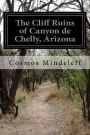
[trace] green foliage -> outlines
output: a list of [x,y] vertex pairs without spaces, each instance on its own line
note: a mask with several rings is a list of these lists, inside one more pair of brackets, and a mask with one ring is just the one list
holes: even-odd
[[[60,92],[63,96],[64,94],[68,96],[69,95],[72,99],[76,101],[80,101],[81,97],[80,96],[80,92],[81,92],[83,96],[84,96],[86,92],[87,80],[87,79],[83,71],[84,70],[64,70],[62,71],[63,70],[59,71],[58,72],[58,77],[60,81],[60,86],[64,86],[64,87],[63,91],[61,87],[60,88]],[[56,77],[56,73],[54,77],[54,71],[53,74],[51,74],[49,78],[52,80],[54,79],[54,81]],[[60,77],[61,71],[62,73],[62,74]]]
[[90,42],[90,33],[88,31],[87,34],[87,38]]
[[49,79],[52,83],[56,81],[55,80],[53,75],[52,73],[49,77]]
[[88,8],[90,8],[90,4],[89,3]]

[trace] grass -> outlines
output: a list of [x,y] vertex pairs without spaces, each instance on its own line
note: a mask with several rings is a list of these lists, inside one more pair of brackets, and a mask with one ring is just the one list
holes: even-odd
[[[23,113],[23,109],[24,110],[26,106],[31,104],[32,98],[36,96],[38,92],[38,86],[39,85],[35,84],[35,92],[32,92],[32,91],[28,93],[27,92],[25,88],[24,90],[22,86],[20,86],[17,90],[17,91],[15,99],[15,104],[18,105],[18,109],[19,115]],[[7,114],[5,117],[11,120],[14,120],[14,115],[12,114]],[[1,119],[3,115],[1,113],[1,109],[0,111],[0,119]]]
[[27,93],[25,89],[23,90],[21,86],[20,88],[18,88],[16,95],[15,102],[16,100],[16,104],[17,103],[24,101],[27,97]]
[[26,90],[21,87],[19,87],[16,94],[15,101],[19,108],[19,113],[21,113],[22,112],[24,107],[29,103],[30,105],[32,98],[36,96],[38,90],[36,89],[38,89],[38,85],[36,83],[35,85],[35,92],[32,92],[32,91],[28,93],[27,92]]
[[62,135],[90,135],[90,123],[85,122],[82,117],[81,105],[80,101],[78,101],[74,100],[78,98],[74,97],[76,98],[72,100],[73,99],[68,98],[67,91],[65,91],[63,86],[62,85],[60,90],[57,89],[56,85],[53,85],[50,92],[46,97],[46,100],[45,101],[56,106],[60,111],[60,114],[62,114],[63,119],[65,123],[65,125],[64,134]]
[[54,90],[46,96],[46,101],[45,99],[46,102],[54,100],[58,100],[60,97],[60,93],[56,90]]
[[[32,92],[32,91],[28,93],[27,92],[25,88],[24,90],[22,86],[20,86],[17,90],[17,91],[15,99],[15,104],[18,105],[19,109],[19,111],[18,109],[20,115],[21,111],[22,113],[24,108],[28,103],[29,101],[29,105],[30,104],[33,97],[35,97],[38,92],[38,86],[39,85],[35,84],[35,92]],[[12,119],[13,119],[13,115],[9,114],[8,113],[6,117]],[[0,110],[0,118],[2,118],[1,109]]]

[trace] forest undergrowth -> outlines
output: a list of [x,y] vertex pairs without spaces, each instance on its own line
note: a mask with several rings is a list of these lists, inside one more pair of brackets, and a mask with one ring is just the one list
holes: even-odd
[[59,91],[56,86],[56,85],[57,84],[53,85],[52,86],[50,93],[48,93],[48,95],[46,97],[45,101],[51,104],[52,104],[60,110],[60,113],[62,109],[62,113],[64,117],[65,125],[64,135],[90,135],[90,123],[87,122],[83,119],[82,114],[81,108],[82,106],[80,99],[76,95],[71,98],[69,98],[66,90],[64,89],[68,89],[64,87],[66,86],[61,86]]

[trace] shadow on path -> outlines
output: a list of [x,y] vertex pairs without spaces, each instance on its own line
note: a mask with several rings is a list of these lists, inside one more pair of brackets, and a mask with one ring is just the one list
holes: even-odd
[[56,108],[52,105],[45,102],[45,99],[51,88],[52,84],[48,82],[43,84],[39,87],[39,91],[36,97],[34,97],[31,103],[26,106],[21,116],[18,117],[15,123],[11,122],[11,124],[9,123],[5,128],[5,123],[1,132],[1,127],[0,130],[0,135],[63,135],[64,124],[63,119],[61,114],[60,116],[60,112],[58,112],[57,108]]

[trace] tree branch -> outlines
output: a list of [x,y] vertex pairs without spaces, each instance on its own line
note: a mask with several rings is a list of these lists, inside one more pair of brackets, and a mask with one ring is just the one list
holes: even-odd
[[13,7],[10,1],[11,0],[6,0],[8,7],[10,12],[13,12]]
[[52,2],[52,0],[50,2],[46,3],[39,7],[35,8],[29,11],[33,12],[39,9],[41,9],[51,4]]
[[[54,9],[51,11],[53,12],[62,7],[65,5],[71,4],[75,1],[74,0],[67,2],[65,2],[60,3],[60,5],[59,5]],[[53,4],[54,4],[54,3],[53,2]],[[56,4],[55,3],[55,5],[56,5]]]

